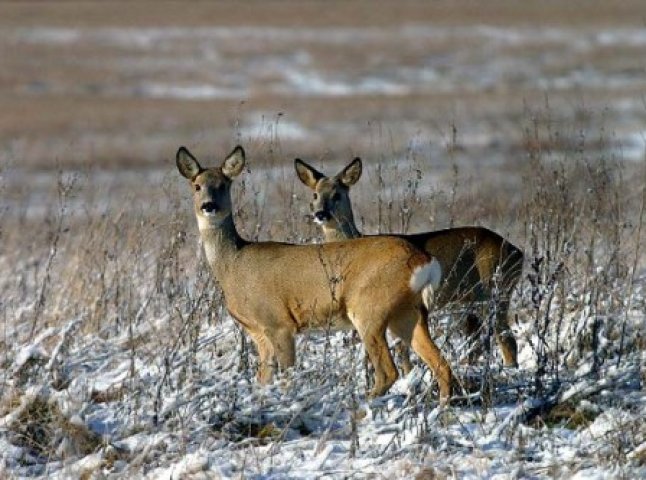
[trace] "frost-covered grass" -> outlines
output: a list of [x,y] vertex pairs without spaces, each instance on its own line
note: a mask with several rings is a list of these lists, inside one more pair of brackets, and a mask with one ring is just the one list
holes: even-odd
[[[363,349],[350,332],[309,332],[298,337],[296,367],[280,374],[272,385],[261,386],[254,380],[256,357],[251,344],[227,313],[203,258],[184,183],[171,164],[162,179],[119,176],[115,182],[129,182],[128,194],[116,193],[104,172],[99,178],[62,175],[17,212],[2,208],[1,296],[0,421],[0,477],[130,478],[483,478],[638,478],[646,476],[646,341],[646,283],[643,260],[643,172],[600,149],[589,150],[583,135],[574,146],[554,132],[546,112],[537,112],[528,123],[522,187],[485,198],[463,186],[470,173],[455,169],[454,183],[423,190],[429,169],[418,150],[409,152],[410,171],[420,170],[417,184],[389,164],[370,167],[382,184],[401,186],[378,194],[368,186],[353,199],[366,214],[378,206],[382,223],[363,214],[366,230],[427,229],[431,215],[437,228],[473,222],[475,198],[479,222],[506,234],[526,251],[525,273],[512,302],[513,328],[520,344],[519,370],[505,370],[491,341],[476,366],[464,365],[468,349],[457,328],[465,312],[456,308],[431,313],[430,328],[462,383],[449,406],[439,407],[434,379],[420,362],[383,397],[369,401]],[[250,157],[251,171],[237,188],[237,222],[247,237],[309,241],[315,233],[302,219],[308,193],[293,183],[290,167],[279,164],[270,173],[255,170]],[[475,306],[489,318],[487,305]]]

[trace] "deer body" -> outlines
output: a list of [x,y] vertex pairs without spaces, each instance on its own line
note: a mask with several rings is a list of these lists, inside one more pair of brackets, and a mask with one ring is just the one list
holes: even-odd
[[440,281],[439,265],[431,257],[404,241],[393,238],[369,238],[319,245],[296,245],[273,242],[249,242],[240,237],[233,222],[230,192],[231,179],[240,173],[244,165],[244,151],[238,146],[219,168],[204,169],[183,146],[177,153],[177,164],[181,174],[191,181],[196,216],[207,259],[223,291],[227,309],[242,326],[256,345],[260,359],[258,378],[262,383],[271,380],[274,362],[284,368],[293,366],[295,361],[294,335],[300,331],[315,328],[353,328],[358,331],[375,370],[375,384],[371,395],[381,395],[395,382],[397,373],[385,339],[386,328],[411,345],[433,371],[439,383],[443,400],[450,396],[452,377],[450,367],[430,337],[426,323],[424,297]]
[[[390,234],[406,241],[436,258],[441,265],[443,274],[442,284],[435,295],[435,305],[441,307],[450,302],[468,304],[487,301],[492,298],[493,288],[497,285],[495,334],[506,365],[517,366],[517,345],[509,326],[507,317],[511,292],[522,274],[523,252],[496,233],[484,227],[460,227],[414,234]],[[295,169],[300,180],[314,191],[314,198],[311,207],[315,220],[321,228],[326,241],[331,242],[362,236],[355,224],[349,193],[350,188],[361,176],[361,161],[357,158],[334,177],[326,176],[301,160],[295,159]],[[480,321],[473,314],[467,317],[466,332],[470,337],[476,334],[480,327]]]

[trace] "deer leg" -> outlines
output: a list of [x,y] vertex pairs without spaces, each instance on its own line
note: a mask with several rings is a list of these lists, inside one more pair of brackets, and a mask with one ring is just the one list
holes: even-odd
[[279,329],[279,330],[272,332],[271,339],[275,358],[278,364],[279,369],[286,369],[294,366],[295,362],[295,342],[293,332],[288,329]]
[[474,365],[481,353],[482,347],[480,338],[481,321],[479,317],[473,313],[468,313],[464,322],[464,332],[468,341],[469,351],[467,359],[467,363],[470,365]]
[[410,360],[410,352],[408,346],[402,341],[401,341],[395,345],[394,349],[397,354],[400,360],[402,373],[407,376],[411,371],[413,367]]
[[496,340],[502,353],[504,365],[510,367],[518,368],[517,355],[517,343],[509,325],[508,318],[509,300],[501,300],[497,306],[495,332],[496,336]]
[[[366,351],[375,371],[375,382],[369,396],[373,398],[383,395],[392,385],[398,379],[398,373],[388,346],[385,335],[385,328],[371,328],[370,323],[367,329],[363,330],[359,329],[359,333],[363,342]],[[377,323],[372,325],[379,325]]]
[[265,384],[270,383],[273,377],[273,348],[271,343],[265,335],[257,332],[249,332],[250,335],[256,347],[259,357],[259,362],[257,376],[258,383]]
[[[500,256],[481,249],[476,252],[477,267],[481,280],[490,299],[492,295],[493,282],[498,282],[500,298],[495,298],[496,306],[496,322],[494,326],[496,340],[502,354],[504,366],[517,367],[517,344],[508,323],[509,297],[521,274],[522,265],[514,265],[509,263],[510,259],[500,259]],[[499,278],[496,278],[496,271],[500,272]]]
[[389,330],[400,340],[395,346],[395,351],[401,360],[402,365],[401,365],[404,375],[407,375],[412,369],[412,365],[410,361],[410,348],[413,332],[412,323],[401,317],[399,318],[394,318],[388,325]]
[[[388,328],[398,339],[398,340],[393,349],[398,358],[401,363],[402,374],[407,375],[411,372],[413,367],[410,360],[410,341],[412,334],[412,330],[407,334],[400,330],[399,335],[393,327],[389,324]],[[396,323],[398,319],[394,319],[392,323]]]
[[452,390],[453,375],[450,366],[439,349],[435,344],[430,336],[426,320],[420,311],[414,330],[411,345],[413,349],[424,361],[432,371],[438,382],[440,393],[440,399],[444,404],[449,400]]
[[440,398],[443,403],[447,402],[451,395],[452,389],[453,375],[450,366],[439,349],[432,340],[427,326],[426,319],[421,310],[417,309],[406,312],[400,312],[390,321],[388,326],[391,331],[405,342],[410,344],[412,348],[428,366],[433,373],[438,382],[440,391]]

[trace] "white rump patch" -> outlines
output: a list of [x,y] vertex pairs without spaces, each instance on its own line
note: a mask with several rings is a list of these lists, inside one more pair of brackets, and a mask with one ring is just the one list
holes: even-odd
[[435,290],[439,287],[442,277],[442,271],[441,266],[437,260],[433,259],[432,261],[422,266],[419,266],[414,270],[410,280],[410,288],[416,293],[422,291],[425,287],[430,286]]
[[421,292],[422,300],[425,306],[430,311],[434,303],[434,298],[435,290],[439,287],[442,276],[442,270],[438,261],[434,259],[432,261],[422,266],[419,266],[414,270],[410,280],[410,288],[416,293]]

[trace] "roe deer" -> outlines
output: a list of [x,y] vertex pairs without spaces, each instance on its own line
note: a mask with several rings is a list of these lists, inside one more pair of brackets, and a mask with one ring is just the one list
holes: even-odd
[[195,213],[207,260],[223,292],[227,309],[231,315],[247,332],[255,344],[259,357],[258,380],[263,383],[271,380],[274,361],[282,368],[291,367],[295,361],[294,335],[301,330],[324,327],[355,328],[360,335],[375,371],[375,382],[370,396],[383,395],[395,381],[398,375],[386,343],[385,334],[387,329],[408,343],[432,370],[439,384],[441,400],[446,401],[452,392],[452,369],[431,339],[426,320],[429,298],[442,277],[439,264],[428,254],[397,238],[367,238],[321,245],[297,245],[274,242],[252,242],[241,238],[235,227],[232,213],[231,180],[242,172],[245,162],[244,150],[239,145],[226,158],[220,167],[203,168],[184,146],[179,149],[176,156],[177,167],[182,175],[190,180]]
[[[510,296],[522,273],[523,252],[496,233],[484,227],[460,227],[415,234],[393,234],[430,254],[440,262],[443,274],[443,284],[436,294],[435,304],[440,307],[451,301],[462,303],[481,302],[492,298],[493,290],[497,285],[495,334],[506,366],[517,366],[517,344],[507,322]],[[328,177],[301,160],[295,158],[294,165],[298,178],[314,192],[311,208],[315,222],[321,227],[326,241],[331,242],[362,236],[356,226],[349,194],[350,188],[361,177],[362,167],[360,158],[356,158],[335,176]],[[481,321],[471,313],[467,318],[466,333],[470,339],[479,331]],[[468,361],[473,361],[478,352],[472,352]]]

